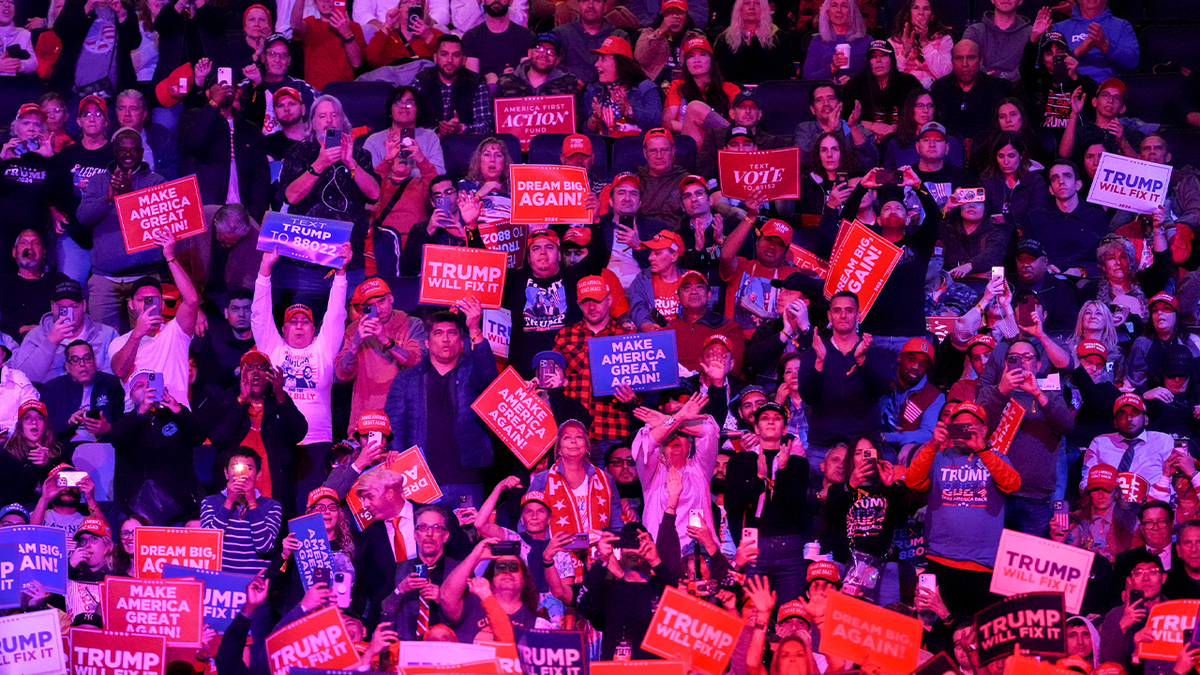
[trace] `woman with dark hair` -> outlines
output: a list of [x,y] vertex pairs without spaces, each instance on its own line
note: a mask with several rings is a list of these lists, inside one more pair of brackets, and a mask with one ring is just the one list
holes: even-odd
[[[909,92],[900,111],[896,132],[883,140],[883,146],[881,164],[883,168],[894,170],[902,166],[916,166],[920,159],[916,149],[916,143],[920,128],[925,124],[935,120],[935,105],[932,97],[927,90],[917,88]],[[964,165],[965,153],[963,143],[956,135],[951,134],[948,140],[949,146],[948,163],[960,167]]]
[[794,76],[792,46],[788,35],[772,23],[769,3],[765,0],[736,0],[731,13],[729,26],[717,39],[714,48],[719,66],[728,80],[744,85],[760,83],[767,80],[788,79]]
[[707,129],[729,127],[728,115],[732,101],[741,90],[738,86],[725,80],[714,60],[712,48],[706,38],[695,37],[688,40],[684,48],[684,65],[682,77],[674,80],[667,92],[663,113],[662,126],[675,133],[682,133],[695,139],[698,147],[703,143]]
[[470,579],[479,563],[489,559],[483,576],[490,584],[492,594],[484,599],[498,601],[501,610],[507,615],[514,628],[528,629],[546,627],[551,624],[536,614],[539,596],[531,574],[523,559],[518,555],[494,555],[491,548],[501,541],[496,538],[487,538],[478,542],[469,555],[445,577],[440,589],[440,608],[443,616],[454,630],[460,642],[470,643],[489,630],[489,621],[481,621],[488,615],[482,601],[475,593],[466,593]]
[[141,527],[149,527],[153,524],[142,515],[134,513],[128,516],[121,525],[119,529],[119,544],[115,549],[113,556],[113,575],[127,577],[137,577],[137,571],[133,567],[135,556],[135,530]]
[[961,203],[952,193],[946,205],[947,212],[939,239],[943,245],[943,269],[949,272],[950,276],[971,288],[977,294],[982,293],[991,277],[991,268],[1002,265],[1009,239],[1008,231],[999,227],[988,216],[990,210],[985,202],[975,202]]
[[617,36],[609,36],[601,46],[591,52],[599,55],[596,63],[598,82],[591,84],[584,94],[584,110],[591,111],[586,123],[587,131],[610,137],[637,135],[661,123],[662,113],[662,99],[654,83],[648,79],[642,69],[633,59],[631,47],[627,41]]
[[[343,503],[335,490],[327,487],[319,487],[309,492],[306,498],[306,510],[304,515],[321,514],[325,533],[333,553],[331,576],[343,573],[353,589],[355,574],[355,543]],[[282,573],[279,569],[301,545],[295,532],[290,532],[281,542],[280,553],[272,562],[268,575],[285,574],[288,578],[284,585],[289,595],[289,606],[295,604],[304,593],[297,565],[286,565]]]
[[1126,379],[1140,391],[1146,390],[1148,383],[1163,377],[1165,358],[1169,345],[1183,345],[1193,357],[1200,356],[1200,337],[1187,332],[1183,321],[1179,320],[1178,303],[1174,296],[1164,293],[1160,293],[1150,298],[1149,305],[1150,319],[1147,323],[1144,334],[1135,339],[1129,353]]
[[1049,207],[1050,199],[1048,184],[1040,171],[1033,170],[1026,141],[1021,134],[1011,131],[1004,131],[997,135],[990,144],[980,147],[993,149],[982,172],[981,183],[985,190],[985,197],[989,212],[993,215],[993,219],[1006,225],[1011,230],[1021,227],[1029,213],[1035,209]]
[[[366,48],[365,58],[368,68],[373,69],[388,65],[399,59],[425,58],[432,59],[435,52],[435,45],[438,37],[444,33],[434,27],[427,7],[419,0],[404,0],[387,11],[383,27],[377,30],[371,38]],[[413,7],[421,11],[416,15],[410,15],[408,10]]]
[[685,56],[683,52],[685,43],[695,37],[703,37],[703,33],[696,30],[694,20],[688,12],[688,4],[679,0],[669,0],[662,3],[662,8],[649,27],[641,30],[637,37],[634,52],[634,59],[644,71],[648,78],[658,84],[679,79],[683,73]]
[[803,214],[821,214],[825,208],[839,210],[852,189],[849,179],[860,177],[864,171],[859,159],[840,130],[819,134],[816,144],[816,152],[809,154],[803,168],[801,194],[799,210]]
[[871,43],[867,51],[867,67],[847,83],[842,95],[844,103],[843,112],[848,115],[857,103],[861,108],[860,116],[864,127],[870,130],[879,138],[883,138],[897,130],[901,107],[911,91],[923,89],[916,78],[909,74],[898,71],[894,49],[889,41],[877,40]]
[[1019,135],[1027,148],[1026,154],[1037,170],[1041,170],[1055,157],[1056,143],[1052,135],[1047,132],[1041,132],[1033,126],[1024,103],[1020,99],[1009,97],[1002,100],[997,107],[990,129],[977,135],[972,141],[971,168],[976,173],[983,171],[994,151],[1001,146],[996,145],[1001,134],[1014,133]]
[[894,22],[894,29],[889,41],[894,46],[899,71],[910,74],[917,78],[925,88],[929,88],[934,81],[950,73],[952,69],[951,53],[955,42],[949,28],[940,21],[934,12],[929,0],[908,0],[897,13]]

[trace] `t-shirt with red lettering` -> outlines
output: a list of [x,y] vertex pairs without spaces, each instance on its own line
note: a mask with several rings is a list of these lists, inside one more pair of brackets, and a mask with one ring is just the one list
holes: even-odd
[[778,290],[770,285],[773,279],[783,279],[799,269],[789,263],[776,268],[768,268],[754,260],[738,257],[736,269],[729,276],[721,275],[727,285],[725,315],[742,326],[748,338],[756,327],[767,319],[776,318],[775,302]]
[[659,275],[653,274],[652,279],[654,294],[654,307],[665,319],[669,323],[675,320],[679,314],[678,291],[681,279],[677,278],[674,282],[663,281]]
[[[327,21],[316,17],[309,16],[304,19],[309,28],[303,36],[295,36],[303,43],[305,62],[305,81],[318,91],[323,90],[329,82],[353,81],[355,77],[354,70],[347,58],[341,35],[331,27]],[[350,27],[361,54],[365,54],[366,44],[361,27],[356,22],[350,22]]]

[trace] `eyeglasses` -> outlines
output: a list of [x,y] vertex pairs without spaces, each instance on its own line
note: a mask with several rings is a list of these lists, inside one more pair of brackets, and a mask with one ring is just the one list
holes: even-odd
[[616,467],[622,466],[626,466],[632,468],[636,467],[636,460],[631,457],[629,458],[612,458],[609,463]]
[[242,367],[248,372],[257,371],[266,372],[270,371],[270,368],[263,364],[259,363],[251,363]]
[[122,541],[129,540],[133,540],[135,536],[135,530],[131,530],[129,531],[122,531],[120,534],[120,538]]
[[80,117],[84,118],[105,118],[105,114],[97,110],[93,110],[85,113]]
[[403,100],[399,100],[394,103],[392,107],[407,108],[416,108],[416,102],[410,99],[405,99]]
[[936,106],[932,103],[916,103],[913,108],[918,109],[933,110]]
[[340,508],[340,504],[317,504],[310,507],[309,512],[316,513],[337,512]]
[[1170,525],[1170,521],[1162,520],[1157,520],[1155,521],[1143,521],[1142,526],[1147,529],[1160,529],[1168,527]]
[[494,574],[516,573],[520,573],[520,563],[515,561],[501,561],[494,564]]
[[1033,354],[1011,354],[1006,356],[1005,361],[1010,364],[1027,363],[1032,363],[1037,361],[1037,356]]
[[415,526],[416,531],[423,534],[441,532],[448,532],[448,528],[443,525],[420,524]]
[[534,51],[537,53],[547,55],[557,56],[559,54],[555,48],[547,46],[537,46]]
[[90,355],[78,356],[73,356],[66,359],[66,361],[72,365],[79,365],[85,363],[91,363],[95,361],[94,355],[88,354]]
[[1124,96],[1116,93],[1106,92],[1098,95],[1098,98],[1107,100],[1122,101]]

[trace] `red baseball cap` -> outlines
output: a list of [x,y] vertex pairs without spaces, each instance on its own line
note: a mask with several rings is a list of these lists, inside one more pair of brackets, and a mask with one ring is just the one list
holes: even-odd
[[322,499],[330,499],[336,502],[340,503],[340,498],[336,491],[331,488],[322,486],[310,491],[307,497],[306,508],[311,509],[314,504]]
[[[270,358],[263,352],[254,347],[242,355],[239,361],[239,366],[244,366],[251,362],[256,362],[265,364],[270,369],[272,365]],[[309,314],[311,320],[311,311]]]
[[1091,355],[1099,356],[1103,359],[1107,359],[1108,351],[1107,347],[1101,342],[1096,340],[1084,340],[1076,347],[1077,356],[1080,358]]
[[1132,406],[1144,413],[1146,409],[1144,401],[1141,396],[1133,393],[1124,393],[1115,401],[1113,409],[1114,416],[1120,408],[1127,406]]
[[722,334],[714,334],[706,338],[702,347],[702,352],[706,350],[710,345],[719,344],[725,348],[729,353],[733,353],[732,344],[729,338]]
[[548,228],[544,228],[544,229],[532,231],[528,236],[528,245],[532,245],[536,241],[542,239],[548,239],[557,247],[561,246],[560,238],[556,232]]
[[97,536],[108,537],[112,537],[112,531],[105,519],[97,516],[89,516],[84,518],[72,537],[77,540],[81,534],[86,532]]
[[583,246],[587,246],[591,240],[591,230],[587,227],[571,227],[564,233],[563,242],[569,242]]
[[640,244],[644,248],[658,250],[670,248],[675,251],[682,252],[684,248],[684,242],[678,233],[668,230],[662,230],[656,234],[649,240]]
[[[618,36],[613,35],[606,38],[599,48],[591,50],[592,53],[607,55],[621,55],[633,61],[633,50],[628,41]],[[664,12],[667,8],[666,5],[663,6]]]
[[951,419],[962,413],[967,413],[972,415],[979,419],[983,424],[987,425],[987,414],[983,407],[976,403],[972,402],[962,402],[952,408]]
[[1179,308],[1177,299],[1172,295],[1165,292],[1159,292],[1150,298],[1147,304],[1148,307],[1152,307],[1156,303],[1162,302],[1167,304],[1171,307],[1173,311],[1178,312]]
[[522,509],[527,504],[531,502],[537,502],[549,509],[549,503],[543,491],[535,490],[531,490],[522,497],[520,501],[520,505]]
[[634,174],[629,172],[624,172],[615,176],[610,186],[610,189],[614,190],[623,183],[628,182],[632,184],[636,189],[641,190],[642,187],[640,178]]
[[20,107],[17,117],[21,117],[27,114],[36,114],[41,115],[45,120],[48,116],[40,105],[36,103],[26,103]]
[[78,109],[78,114],[82,115],[84,107],[89,104],[97,106],[106,118],[108,114],[108,108],[107,104],[103,98],[95,94],[91,94],[81,98]]
[[776,237],[781,239],[786,246],[792,244],[793,234],[792,228],[788,224],[781,220],[775,219],[769,219],[764,225],[761,232],[761,236],[766,237]]
[[673,134],[668,130],[662,127],[657,127],[646,132],[643,139],[643,144],[644,144],[653,138],[659,137],[664,138],[673,143]]
[[699,281],[703,283],[707,286],[710,286],[709,282],[702,272],[694,269],[688,269],[683,271],[680,277],[680,288],[684,284],[689,277],[694,277]]
[[693,50],[699,49],[713,55],[713,48],[706,38],[697,36],[689,39],[685,42],[681,51],[685,56]]
[[295,315],[300,314],[307,316],[310,322],[313,322],[313,314],[310,308],[303,304],[294,304],[285,309],[284,319],[285,323],[289,322]]
[[390,286],[382,279],[378,277],[373,277],[360,284],[356,290],[356,294],[363,303],[375,298],[382,297],[391,293]]
[[679,186],[679,191],[682,192],[690,186],[693,185],[698,185],[707,190],[707,181],[701,176],[693,174],[690,174],[681,179]]
[[384,412],[377,411],[366,411],[361,414],[356,425],[356,433],[361,434],[365,434],[374,431],[378,431],[388,436],[392,436],[392,430],[388,416]]
[[604,280],[599,276],[592,275],[584,277],[577,282],[577,297],[579,302],[586,300],[601,301],[608,297],[609,293],[607,285]]
[[285,86],[276,90],[273,95],[273,100],[276,104],[282,97],[291,97],[299,103],[303,104],[303,99],[300,93],[295,87]]
[[684,0],[667,0],[661,4],[661,13],[664,13],[669,10],[678,10],[686,13],[688,10],[688,3]]
[[30,399],[21,403],[19,407],[17,416],[18,420],[31,410],[36,410],[44,417],[49,418],[47,407],[45,403],[36,399]]
[[933,347],[929,341],[921,337],[909,339],[900,350],[900,354],[909,353],[916,353],[924,355],[931,360],[933,359]]
[[585,134],[572,134],[564,138],[561,153],[563,156],[568,157],[578,154],[593,155],[593,148],[591,140]]
[[840,574],[835,563],[825,560],[818,560],[810,563],[807,570],[806,577],[806,582],[810,584],[817,579],[822,579],[835,584],[841,581]]
[[1110,491],[1118,485],[1116,468],[1108,464],[1097,464],[1089,469],[1087,476],[1086,487],[1087,490],[1098,488]]
[[976,334],[969,339],[967,343],[967,350],[969,353],[971,349],[978,345],[984,345],[993,350],[996,348],[997,344],[995,339],[991,335],[983,334]]
[[781,605],[778,611],[778,621],[782,622],[787,619],[796,617],[801,618],[811,625],[812,621],[810,614],[804,604],[797,600],[792,600]]

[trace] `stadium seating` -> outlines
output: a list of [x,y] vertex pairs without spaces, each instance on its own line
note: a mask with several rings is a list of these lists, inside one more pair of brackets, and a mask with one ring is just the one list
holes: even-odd
[[[531,141],[527,161],[531,164],[559,164],[563,140],[566,138],[567,134],[557,134],[545,133],[535,136]],[[608,169],[608,148],[602,137],[589,134],[593,148],[594,158],[592,174],[598,178],[606,178],[610,176]]]
[[1173,63],[1176,71],[1180,65],[1190,65],[1191,60],[1200,52],[1200,27],[1189,25],[1179,25],[1170,24],[1146,26],[1139,34],[1140,57],[1139,72],[1150,73],[1154,67],[1160,64]]
[[1185,78],[1179,73],[1169,75],[1127,75],[1120,77],[1127,89],[1126,98],[1126,115],[1148,122],[1155,122],[1166,125],[1178,124],[1182,122],[1177,106],[1177,102],[1184,88]]
[[386,109],[387,99],[394,87],[390,83],[382,82],[330,82],[321,93],[337,97],[342,103],[348,117],[355,126],[369,126],[373,132],[382,130],[390,125],[390,112]]
[[462,134],[443,137],[441,143],[445,160],[446,172],[450,176],[464,177],[467,172],[471,157],[481,141],[489,137],[498,137],[504,141],[513,163],[524,163],[519,141],[513,134],[503,134],[480,135]]
[[763,114],[761,123],[765,130],[773,134],[791,136],[795,133],[796,126],[801,122],[815,120],[808,103],[809,91],[817,81],[801,80],[796,81],[786,80],[772,80],[761,83],[754,91],[755,100]]
[[[642,149],[642,136],[628,136],[616,139],[612,153],[612,171],[613,175],[624,172],[631,172],[646,163]],[[674,137],[676,149],[676,163],[692,173],[696,172],[697,145],[692,137],[679,134]]]

